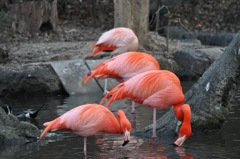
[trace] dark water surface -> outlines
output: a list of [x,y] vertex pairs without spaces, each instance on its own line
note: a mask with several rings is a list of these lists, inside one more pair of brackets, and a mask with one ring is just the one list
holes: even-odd
[[[121,146],[123,139],[123,135],[113,135],[105,134],[89,137],[87,141],[87,158],[122,158],[126,159],[131,158],[135,159],[142,158],[148,159],[155,158],[159,159],[174,158],[188,159],[195,158],[206,159],[210,158],[227,159],[240,158],[240,91],[236,98],[236,102],[230,112],[227,120],[223,125],[221,131],[213,135],[196,136],[192,135],[184,144],[182,147],[175,147],[168,145],[176,140],[177,136],[173,138],[169,137],[159,139],[155,142],[151,139],[135,137],[133,132],[130,143],[124,147]],[[56,131],[60,137],[53,139],[46,138],[40,141],[27,144],[0,148],[0,158],[13,159],[28,159],[26,158],[43,159],[47,158],[52,159],[77,158],[80,159],[85,158],[83,152],[83,137],[72,134],[72,133]],[[34,106],[35,110],[40,105],[45,104],[37,118],[38,125],[40,129],[43,129],[42,123],[52,120],[67,111],[79,105],[87,103],[98,103],[101,98],[101,93],[97,94],[81,94],[65,98],[63,97],[46,97],[19,99],[8,101],[8,103],[12,105],[14,112],[21,112],[24,108]],[[110,109],[115,113],[117,109],[123,109],[126,113],[133,126],[133,131],[138,130],[152,123],[152,110],[141,106],[136,106],[136,115],[135,117],[130,114],[131,106],[126,106],[125,103],[131,103],[125,100],[111,104]],[[183,87],[186,89],[193,83],[183,83]],[[164,111],[158,111],[157,117],[163,116]]]

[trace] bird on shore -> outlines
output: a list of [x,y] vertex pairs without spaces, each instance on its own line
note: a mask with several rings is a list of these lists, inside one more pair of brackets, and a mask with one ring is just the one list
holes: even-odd
[[28,119],[35,119],[37,116],[39,112],[44,106],[45,105],[40,106],[37,110],[31,109],[33,108],[25,110],[22,112],[16,115],[17,118],[21,121],[26,121]]
[[[86,74],[82,81],[86,84],[88,81],[94,77],[98,79],[114,78],[115,79],[119,82],[123,82],[143,72],[149,71],[152,70],[159,70],[160,68],[158,61],[152,56],[149,54],[142,52],[128,52],[121,54],[114,57],[105,61],[98,65],[94,68],[90,72]],[[132,113],[135,113],[135,109],[134,102],[132,104]],[[106,86],[104,90],[104,95],[107,93]]]
[[5,104],[4,104],[2,105],[1,106],[1,107],[5,112],[7,115],[12,114],[12,109],[9,105]]
[[[44,105],[43,105],[41,106],[36,110],[32,109],[30,109],[24,110],[24,111],[16,115],[15,115],[18,119],[20,121],[26,121],[28,119],[35,119],[37,116],[39,112],[42,108]],[[9,105],[5,104],[0,106],[2,107],[2,108],[6,113],[7,114],[13,114],[12,109]]]
[[97,104],[86,104],[74,108],[52,121],[44,123],[45,129],[40,136],[40,140],[48,131],[62,130],[66,130],[74,133],[84,137],[84,154],[86,154],[86,147],[87,137],[90,136],[95,135],[102,132],[109,133],[120,134],[124,134],[124,142],[122,146],[124,146],[130,141],[130,137],[131,125],[125,114],[122,110],[118,110],[116,116],[116,118],[113,113],[105,107],[101,105]]
[[109,52],[112,54],[110,55],[120,54],[129,51],[137,51],[138,47],[138,39],[134,32],[129,28],[121,27],[117,27],[103,33],[100,37],[96,43],[89,47],[93,49],[93,50],[89,57],[92,57],[97,55],[102,52]]
[[173,106],[175,110],[175,114],[178,120],[182,120],[183,122],[179,132],[179,139],[174,143],[179,146],[182,145],[185,140],[190,136],[191,132],[191,126],[190,122],[191,116],[191,111],[189,105],[183,105],[184,100],[184,96],[180,82],[177,76],[173,73],[169,71],[165,70],[156,70],[152,71],[148,71],[135,76],[124,82],[115,87],[106,94],[102,99],[100,103],[103,103],[108,97],[108,101],[106,107],[108,108],[112,102],[126,98],[130,99],[144,106],[149,107],[153,109],[153,132],[152,137],[156,137],[156,110],[161,110]]

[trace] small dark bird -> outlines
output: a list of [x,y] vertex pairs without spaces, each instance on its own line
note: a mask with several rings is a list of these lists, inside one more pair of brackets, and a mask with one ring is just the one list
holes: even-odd
[[10,115],[8,114],[12,114],[12,111],[11,107],[6,104],[2,105],[1,104],[1,108],[6,112],[6,114]]
[[32,109],[28,109],[17,115],[15,116],[21,121],[26,121],[28,119],[33,119],[37,117],[38,113],[44,105],[43,105],[36,110]]

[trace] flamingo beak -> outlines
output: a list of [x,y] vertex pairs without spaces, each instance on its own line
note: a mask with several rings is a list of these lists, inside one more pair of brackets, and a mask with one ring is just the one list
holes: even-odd
[[186,140],[186,136],[185,135],[181,137],[180,137],[175,141],[173,145],[177,146],[181,146],[184,142]]
[[124,141],[125,142],[121,145],[124,146],[130,141],[130,133],[127,129],[125,132]]

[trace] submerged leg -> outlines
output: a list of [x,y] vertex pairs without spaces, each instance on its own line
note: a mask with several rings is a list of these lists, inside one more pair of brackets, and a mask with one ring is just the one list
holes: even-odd
[[158,137],[156,135],[156,108],[153,108],[153,132],[152,137],[154,138]]

